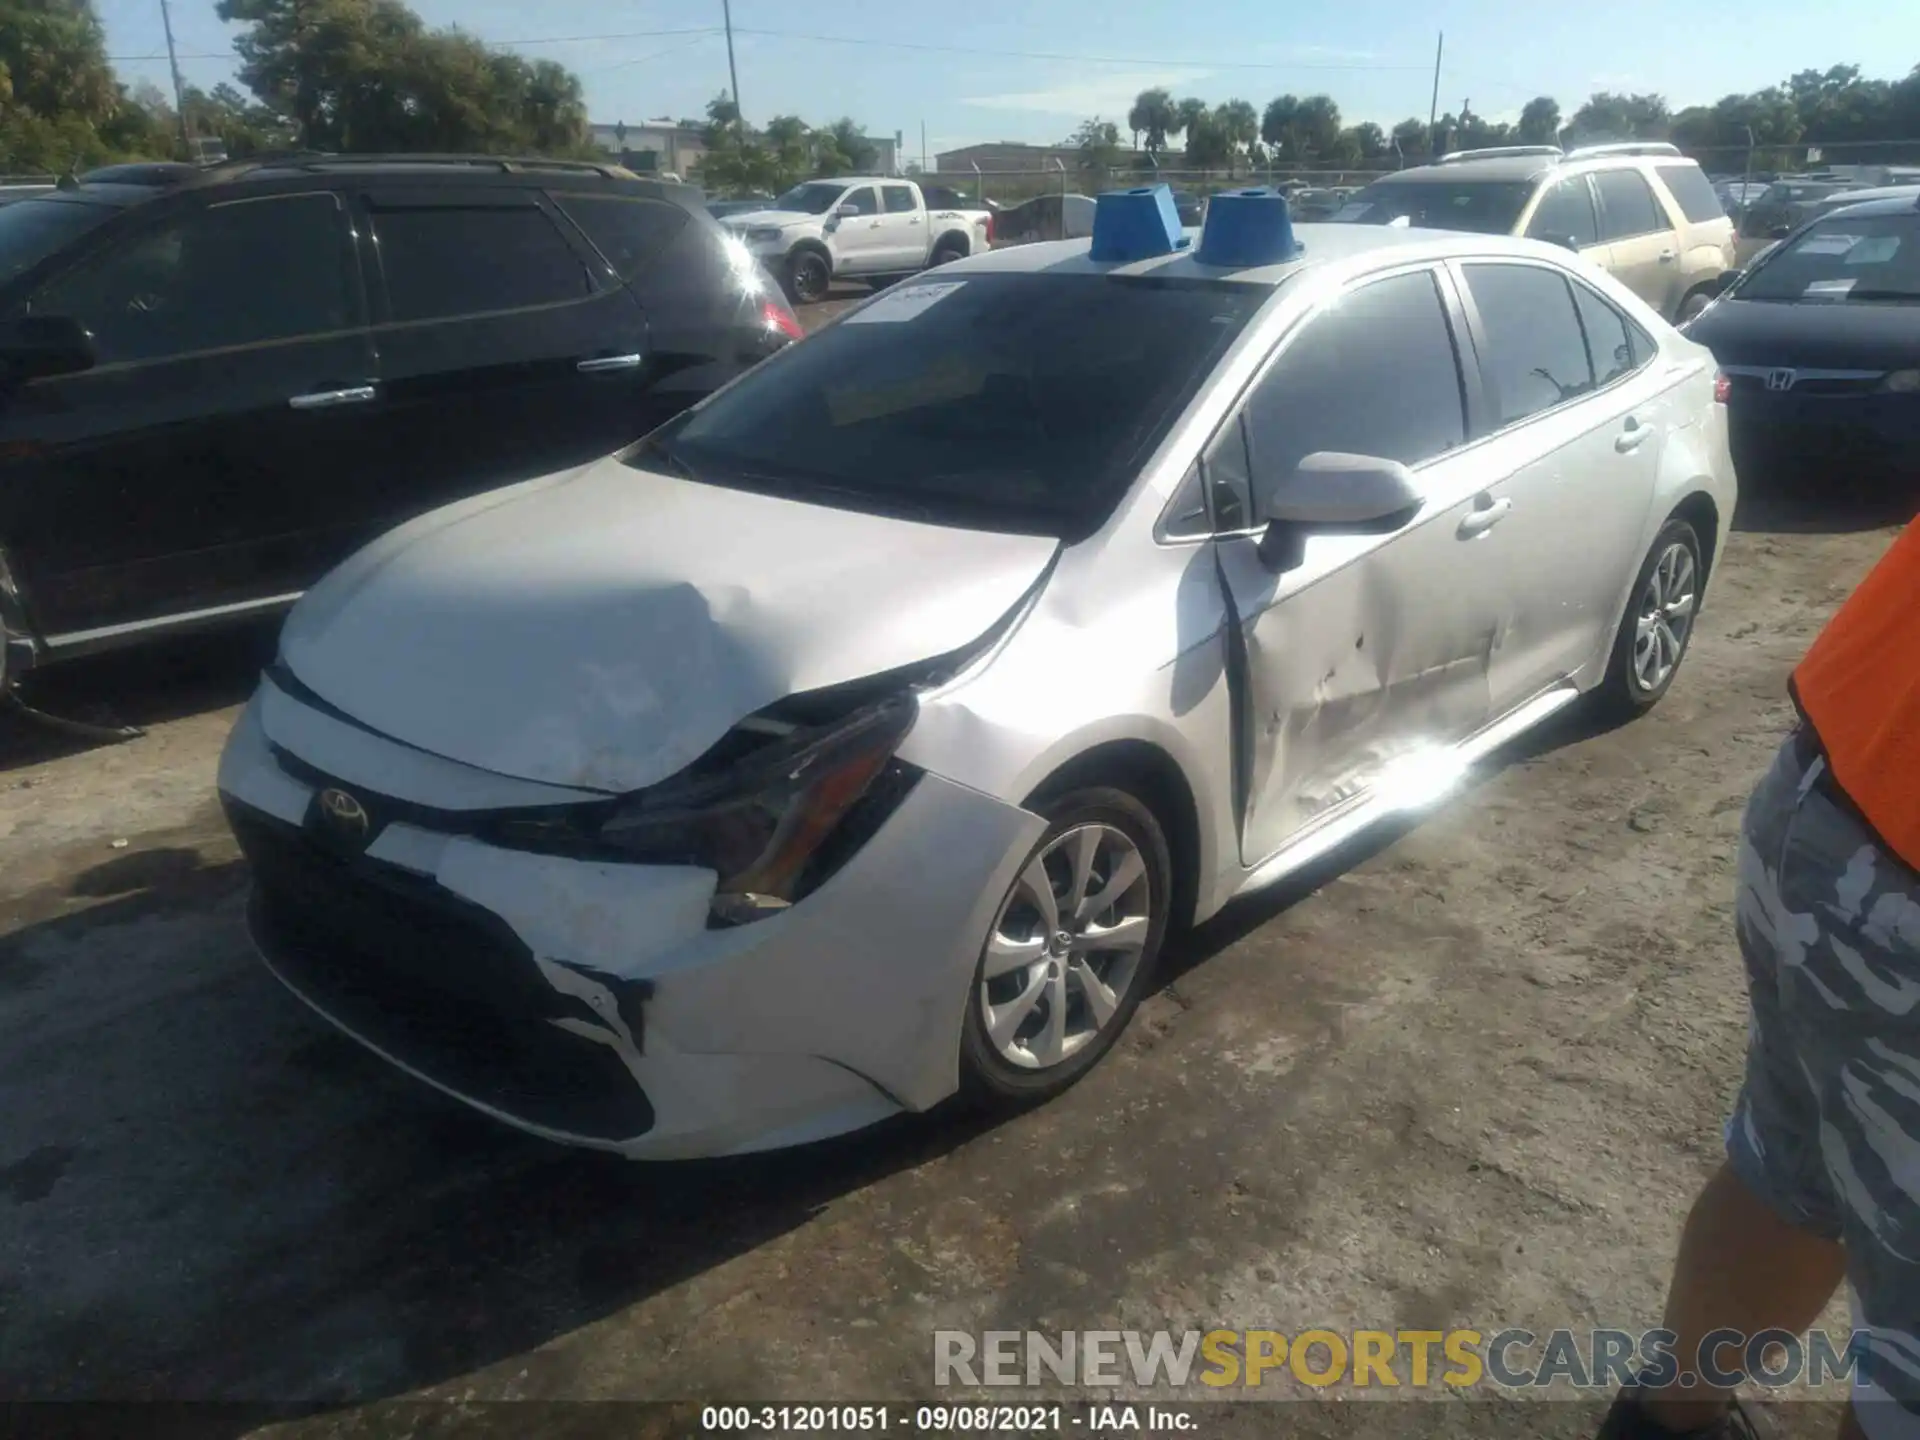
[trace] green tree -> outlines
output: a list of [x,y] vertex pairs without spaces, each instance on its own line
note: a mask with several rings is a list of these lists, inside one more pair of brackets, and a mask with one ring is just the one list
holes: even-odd
[[1232,143],[1218,116],[1202,106],[1198,110],[1184,109],[1182,128],[1185,134],[1185,159],[1188,167],[1203,170],[1231,167],[1234,152]]
[[1397,147],[1398,160],[1405,164],[1418,164],[1429,158],[1432,153],[1432,139],[1427,122],[1411,117],[1396,124],[1389,133],[1389,148]]
[[1233,99],[1225,102],[1213,112],[1213,118],[1229,147],[1229,174],[1238,161],[1253,163],[1252,153],[1260,138],[1260,116],[1251,103],[1242,99]]
[[1536,144],[1551,144],[1557,142],[1561,126],[1561,112],[1557,101],[1551,97],[1542,95],[1530,100],[1522,109],[1516,130],[1516,137],[1521,143]]
[[1095,186],[1104,186],[1121,164],[1123,156],[1118,125],[1095,116],[1083,122],[1065,143],[1077,152],[1077,167],[1088,183]]
[[106,58],[104,31],[91,0],[0,0],[0,135],[0,170],[40,172],[93,164],[152,142],[152,119],[121,89]]
[[1158,156],[1164,152],[1169,134],[1179,131],[1180,123],[1173,96],[1163,88],[1152,88],[1139,93],[1128,113],[1127,122],[1136,137],[1144,136],[1146,150],[1151,155]]
[[1656,94],[1618,94],[1597,91],[1576,112],[1569,123],[1568,130],[1585,143],[1647,139],[1666,139],[1673,122],[1664,97]]
[[1362,161],[1376,162],[1389,153],[1389,138],[1379,125],[1369,121],[1351,127],[1342,134],[1350,138],[1351,147]]

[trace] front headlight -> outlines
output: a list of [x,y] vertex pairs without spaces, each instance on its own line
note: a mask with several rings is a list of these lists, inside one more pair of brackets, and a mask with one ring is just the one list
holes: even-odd
[[1920,393],[1920,369],[1906,369],[1892,372],[1884,376],[1877,389],[1883,393],[1908,394]]
[[750,229],[746,232],[748,241],[753,244],[777,244],[782,240],[783,234],[782,230],[776,227],[756,227]]
[[712,908],[715,920],[736,924],[775,913],[793,903],[827,841],[886,768],[917,716],[917,702],[907,694],[865,707],[831,726],[797,731],[739,761],[722,774],[663,785],[623,803],[602,825],[600,839],[646,863],[696,866],[713,870],[720,876]]

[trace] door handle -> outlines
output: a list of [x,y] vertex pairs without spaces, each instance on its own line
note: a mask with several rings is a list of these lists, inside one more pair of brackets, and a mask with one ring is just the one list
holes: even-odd
[[1478,506],[1460,521],[1457,531],[1458,539],[1473,539],[1488,532],[1505,517],[1512,507],[1512,498],[1503,497],[1483,506]]
[[1663,250],[1659,256],[1659,261],[1664,264],[1673,262],[1676,258],[1675,252],[1671,250]]
[[373,401],[376,397],[376,387],[372,385],[360,385],[306,393],[290,397],[288,402],[291,408],[298,410],[317,410]]
[[1623,454],[1630,452],[1643,443],[1649,432],[1643,428],[1635,417],[1629,415],[1624,422],[1624,432],[1616,437],[1614,444],[1616,451]]
[[916,216],[909,219],[908,223],[915,226],[919,225],[921,222],[919,217]]
[[643,358],[638,352],[621,355],[593,357],[579,361],[576,367],[580,373],[591,374],[629,370],[637,368],[642,364]]

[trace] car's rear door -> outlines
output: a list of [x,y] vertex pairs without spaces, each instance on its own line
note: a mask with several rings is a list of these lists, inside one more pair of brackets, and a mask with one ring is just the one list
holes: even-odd
[[929,254],[928,229],[925,211],[913,186],[904,183],[881,185],[881,230],[880,267],[889,272],[907,272],[920,269],[926,264]]
[[[1246,530],[1217,539],[1216,555],[1243,639],[1246,671],[1236,722],[1244,789],[1243,860],[1255,865],[1431,749],[1461,741],[1490,719],[1489,658],[1502,608],[1500,569],[1509,551],[1499,502],[1465,444],[1477,421],[1455,340],[1464,327],[1441,273],[1424,266],[1362,281],[1290,334],[1206,458],[1210,490],[1243,491],[1230,505]],[[1319,451],[1367,454],[1412,466],[1425,499],[1417,515],[1391,534],[1310,534],[1294,564],[1276,569],[1261,557],[1256,520],[1267,497],[1305,455]]]
[[1648,336],[1596,292],[1549,264],[1492,260],[1459,263],[1455,268],[1485,388],[1488,434],[1474,447],[1488,471],[1503,474],[1512,511],[1503,522],[1502,574],[1509,593],[1492,670],[1495,708],[1504,712],[1579,670],[1613,631],[1625,589],[1637,567],[1668,415]]
[[527,186],[461,184],[364,186],[357,198],[368,233],[384,456],[364,477],[358,501],[367,524],[384,526],[456,498],[586,462],[634,439],[647,358],[647,317],[619,278],[541,191]]
[[1602,236],[1608,247],[1608,270],[1659,314],[1673,317],[1679,303],[1682,278],[1681,239],[1645,179],[1636,169],[1619,168],[1596,171],[1591,175],[1599,203]]
[[31,313],[70,315],[93,332],[98,363],[83,373],[29,383],[0,402],[0,433],[6,441],[7,542],[43,634],[78,647],[109,633],[192,612],[261,603],[306,587],[336,556],[344,499],[374,449],[373,360],[346,204],[332,189],[316,185],[275,194],[213,192],[155,204],[152,220],[44,282],[26,301]]

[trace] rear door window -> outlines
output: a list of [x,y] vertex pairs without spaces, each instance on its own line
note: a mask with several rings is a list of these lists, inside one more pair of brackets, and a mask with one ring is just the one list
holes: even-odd
[[690,219],[688,212],[677,204],[638,197],[607,194],[556,193],[551,197],[567,217],[580,228],[622,279],[630,280],[680,234]]
[[536,205],[385,204],[375,201],[375,230],[392,318],[395,322],[431,321],[578,300],[594,293],[587,267],[551,217]]
[[1654,170],[1675,200],[1688,221],[1696,224],[1727,218],[1724,205],[1708,179],[1696,164],[1658,164]]
[[1577,176],[1556,182],[1543,196],[1528,227],[1530,237],[1561,245],[1570,240],[1577,246],[1585,247],[1599,242],[1599,230],[1590,189],[1585,178]]
[[1647,353],[1637,350],[1628,320],[1587,286],[1576,283],[1571,286],[1576,307],[1597,384],[1603,386],[1629,373],[1648,357]]
[[1592,177],[1601,202],[1602,238],[1611,241],[1622,240],[1669,230],[1670,224],[1658,207],[1649,185],[1636,170],[1621,169],[1596,172]]
[[882,188],[886,214],[901,214],[914,212],[917,208],[914,192],[910,187],[903,185],[889,185]]
[[1500,264],[1469,264],[1461,267],[1487,342],[1482,362],[1493,383],[1498,425],[1517,423],[1590,391],[1594,385],[1593,369],[1567,280],[1555,270],[1539,266]]

